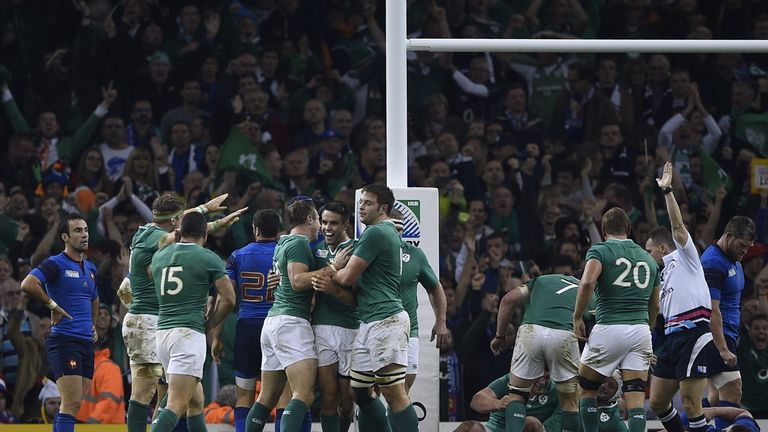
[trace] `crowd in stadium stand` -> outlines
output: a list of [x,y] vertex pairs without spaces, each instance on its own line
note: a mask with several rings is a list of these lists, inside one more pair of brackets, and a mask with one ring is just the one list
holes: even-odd
[[[50,384],[44,344],[51,327],[48,308],[27,301],[19,282],[44,259],[63,250],[56,230],[64,212],[81,212],[90,225],[90,259],[96,263],[99,299],[96,354],[101,391],[94,391],[82,420],[100,413],[99,423],[122,423],[131,378],[120,329],[124,309],[115,293],[128,269],[128,245],[137,228],[152,219],[151,204],[161,191],[175,190],[192,207],[227,192],[229,210],[279,208],[294,195],[311,195],[318,207],[335,199],[354,209],[354,190],[370,183],[386,181],[384,0],[246,0],[236,1],[124,0],[10,0],[0,3],[0,85],[2,89],[0,181],[0,423],[49,423],[56,410],[56,388]],[[768,173],[768,104],[768,54],[538,54],[410,52],[408,56],[408,186],[437,187],[440,198],[440,280],[446,292],[451,340],[440,348],[441,421],[485,418],[469,407],[473,395],[509,370],[511,349],[495,357],[490,349],[500,298],[524,278],[544,273],[555,261],[581,267],[590,242],[600,241],[600,218],[604,210],[618,205],[631,216],[633,240],[644,246],[653,227],[670,225],[656,179],[665,160],[674,163],[674,188],[686,224],[700,252],[716,239],[731,216],[747,215],[758,223],[757,241],[743,259],[746,284],[741,298],[742,326],[737,348],[743,383],[742,405],[757,416],[768,417],[768,240],[768,190],[756,187]],[[768,39],[768,3],[760,0],[408,0],[407,33],[412,37],[459,38]],[[225,356],[215,375],[209,366],[204,379],[212,421],[226,421],[225,408],[232,405],[232,355]],[[248,216],[229,230],[210,236],[207,246],[223,258],[253,240]],[[108,411],[91,407],[104,391],[112,395]],[[231,351],[235,316],[227,321],[224,339]],[[659,346],[665,334],[656,331],[653,346]]]

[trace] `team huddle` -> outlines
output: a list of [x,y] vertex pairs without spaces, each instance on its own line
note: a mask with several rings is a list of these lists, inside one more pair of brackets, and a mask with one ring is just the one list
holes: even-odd
[[[431,333],[438,343],[447,337],[445,293],[422,251],[402,241],[403,218],[393,207],[395,200],[391,189],[376,183],[362,189],[358,212],[365,229],[356,241],[349,238],[350,209],[333,201],[318,211],[310,198],[298,196],[287,203],[284,218],[272,209],[258,210],[253,217],[254,242],[236,251],[225,262],[203,246],[209,233],[228,228],[247,208],[210,223],[204,214],[223,210],[224,195],[190,210],[173,194],[163,194],[153,203],[153,222],[141,227],[131,241],[130,272],[117,294],[129,310],[124,319],[123,334],[131,366],[132,388],[127,414],[128,432],[145,431],[153,398],[161,400],[152,422],[152,432],[171,432],[183,417],[191,432],[204,431],[202,376],[209,338],[213,360],[219,362],[223,352],[222,321],[237,307],[234,361],[238,397],[234,412],[236,432],[261,432],[276,407],[276,431],[309,431],[309,407],[320,392],[320,421],[323,432],[347,432],[352,422],[355,403],[359,431],[418,431],[418,417],[407,394],[418,372],[417,285],[427,288],[436,321]],[[668,162],[658,183],[664,194],[672,229],[656,228],[643,249],[629,238],[631,222],[624,211],[614,207],[602,216],[603,241],[590,247],[582,276],[576,280],[572,263],[551,262],[550,273],[529,280],[505,294],[499,307],[496,335],[489,348],[495,353],[514,348],[509,372],[475,395],[472,408],[491,414],[488,423],[464,422],[458,431],[642,431],[646,429],[645,395],[651,369],[650,405],[669,432],[682,432],[685,427],[671,400],[679,390],[690,430],[760,431],[748,412],[737,407],[742,387],[734,353],[739,324],[739,297],[745,281],[739,260],[755,240],[755,224],[746,217],[733,217],[719,240],[700,257],[685,226],[671,186],[672,168]],[[95,267],[83,258],[88,246],[88,226],[80,215],[69,215],[59,228],[65,251],[44,261],[22,282],[23,290],[52,309],[52,333],[46,347],[63,401],[53,431],[72,432],[80,400],[93,375],[93,321],[99,305],[95,287]],[[522,306],[525,312],[513,347],[506,345],[508,324],[514,308]],[[659,312],[663,315],[665,341],[655,357],[650,337]],[[617,407],[622,396],[629,419],[626,425]],[[701,405],[709,381],[711,408]],[[596,321],[588,335],[584,323]],[[262,383],[256,398],[256,380]]]
[[[357,418],[360,431],[416,431],[419,421],[407,393],[418,371],[417,284],[427,288],[437,321],[431,332],[439,344],[449,335],[445,323],[446,301],[444,291],[422,251],[402,241],[403,217],[393,210],[394,194],[385,185],[375,184],[364,187],[359,204],[360,221],[367,227],[354,243],[348,236],[350,211],[340,202],[330,202],[319,213],[310,197],[297,197],[286,203],[286,234],[280,235],[283,226],[281,214],[271,209],[258,210],[253,217],[254,242],[232,253],[226,263],[204,246],[208,234],[230,227],[248,209],[242,209],[208,224],[205,213],[222,211],[225,195],[188,210],[174,194],[162,194],[153,204],[153,222],[141,227],[131,241],[130,271],[117,293],[128,309],[122,330],[131,367],[132,387],[127,413],[128,432],[146,431],[152,399],[160,401],[150,428],[154,432],[171,432],[184,417],[190,432],[205,431],[202,379],[207,349],[206,336],[210,337],[211,355],[218,363],[222,354],[222,321],[237,307],[234,366],[238,397],[234,414],[236,431],[262,431],[276,406],[276,431],[309,431],[309,410],[318,387],[321,397],[320,421],[323,431],[347,431],[352,423],[353,402],[359,407]],[[54,421],[55,432],[74,431],[74,415],[93,375],[93,320],[99,304],[95,288],[95,267],[83,258],[88,246],[88,228],[84,219],[74,214],[67,217],[60,230],[65,252],[43,262],[24,282],[24,290],[51,309],[53,329],[47,348],[62,399],[61,409]],[[256,379],[261,379],[261,389],[255,401]]]
[[[497,355],[504,347],[511,310],[518,304],[526,307],[516,338],[510,371],[474,396],[473,409],[491,414],[488,423],[464,422],[457,431],[577,431],[594,432],[623,431],[638,432],[646,430],[645,392],[651,368],[650,405],[668,432],[685,431],[681,417],[671,403],[679,390],[691,432],[714,430],[760,431],[749,412],[738,407],[742,386],[734,352],[739,323],[739,297],[745,281],[740,261],[756,237],[755,223],[738,215],[729,222],[722,237],[700,257],[685,226],[671,186],[673,166],[667,162],[658,185],[663,191],[672,229],[656,228],[643,249],[629,238],[631,223],[623,209],[612,208],[601,217],[605,241],[592,245],[586,256],[586,265],[580,280],[572,278],[572,264],[552,263],[551,273],[527,281],[507,293],[500,303],[496,334],[490,348]],[[651,334],[660,311],[664,319],[665,341],[656,357],[652,349]],[[704,408],[702,402],[709,381],[713,387],[709,400],[718,406]],[[626,425],[616,405],[623,392],[628,419]],[[584,318],[594,314],[595,322],[587,339]],[[579,341],[586,342],[580,353]]]

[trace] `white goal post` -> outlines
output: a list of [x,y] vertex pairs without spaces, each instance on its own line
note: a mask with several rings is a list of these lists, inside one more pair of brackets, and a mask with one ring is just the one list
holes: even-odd
[[[677,53],[768,52],[768,40],[629,40],[573,39],[445,39],[407,38],[406,23],[406,0],[386,0],[386,54],[386,169],[388,186],[392,188],[408,188],[408,169],[407,70],[406,57],[407,51],[456,52],[547,52],[570,53]],[[425,354],[422,349],[422,360],[419,367],[420,373],[430,378],[425,381],[417,381],[410,393],[434,395],[439,393],[439,383],[433,379],[438,373],[439,364],[434,353]],[[420,424],[420,431],[437,432],[440,426],[435,412],[428,412],[427,417]],[[429,309],[429,304],[420,304],[420,309]],[[436,262],[437,257],[430,257],[430,262]]]

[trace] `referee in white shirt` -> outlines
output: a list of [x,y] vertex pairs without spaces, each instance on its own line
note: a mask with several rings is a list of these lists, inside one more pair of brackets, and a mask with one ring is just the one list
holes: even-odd
[[668,162],[664,166],[662,179],[655,179],[664,194],[672,231],[660,226],[651,232],[645,248],[662,268],[661,277],[660,310],[665,320],[664,331],[666,336],[653,371],[650,399],[651,407],[669,432],[684,432],[680,417],[671,403],[673,396],[680,390],[682,401],[688,417],[691,432],[706,432],[707,425],[701,402],[706,387],[707,367],[711,363],[714,350],[710,328],[711,304],[709,290],[694,242],[685,226],[671,186],[673,171],[672,163]]

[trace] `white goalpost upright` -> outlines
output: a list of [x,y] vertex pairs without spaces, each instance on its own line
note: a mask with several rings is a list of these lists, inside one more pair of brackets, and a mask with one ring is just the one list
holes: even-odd
[[[438,272],[438,234],[436,228],[439,223],[437,190],[433,188],[408,188],[407,115],[407,72],[406,57],[407,51],[453,52],[547,52],[570,53],[675,53],[768,52],[768,40],[629,40],[543,39],[434,39],[420,38],[408,39],[406,29],[406,0],[387,0],[385,13],[386,19],[386,157],[387,183],[395,192],[395,196],[402,207],[407,203],[418,205],[418,224],[423,231],[431,231],[421,236],[416,246],[423,248],[433,268]],[[434,318],[426,291],[420,288],[419,295],[420,357],[418,377],[410,393],[413,401],[424,405],[425,417],[420,423],[420,431],[436,432],[441,429],[439,421],[439,360],[438,353],[433,344],[428,341]],[[427,230],[423,227],[436,227]]]

